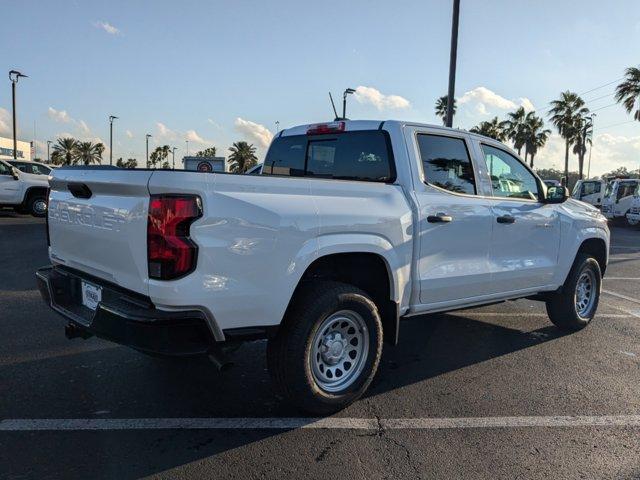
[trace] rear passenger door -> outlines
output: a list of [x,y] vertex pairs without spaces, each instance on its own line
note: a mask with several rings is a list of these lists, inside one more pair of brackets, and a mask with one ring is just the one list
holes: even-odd
[[411,128],[406,132],[408,145],[414,145],[419,182],[414,186],[419,212],[419,225],[418,270],[420,289],[420,302],[429,309],[449,307],[473,302],[476,298],[485,296],[489,292],[490,272],[488,254],[492,224],[491,200],[483,197],[477,183],[478,174],[472,160],[470,139],[467,134],[441,129]]

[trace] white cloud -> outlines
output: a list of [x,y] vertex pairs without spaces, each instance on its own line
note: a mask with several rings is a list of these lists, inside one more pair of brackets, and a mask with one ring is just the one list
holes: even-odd
[[0,107],[0,134],[5,135],[10,135],[12,131],[12,127],[11,118],[8,110]]
[[238,117],[234,123],[236,130],[254,142],[256,142],[259,146],[264,148],[268,147],[273,137],[272,132],[264,126]]
[[371,104],[379,110],[390,109],[405,109],[410,107],[410,102],[403,97],[396,95],[385,95],[378,90],[372,87],[358,86],[354,95],[356,99],[359,103],[366,103]]
[[521,106],[527,111],[536,110],[533,104],[528,98],[524,97],[515,100],[510,100],[499,95],[486,87],[480,86],[464,93],[464,95],[457,100],[458,105],[471,104],[478,113],[489,114],[487,107],[502,110],[514,110]]
[[111,35],[121,35],[121,31],[117,28],[109,23],[105,21],[97,21],[93,23],[94,28],[95,27],[103,30],[106,32]]
[[195,130],[189,130],[184,134],[185,140],[192,142],[202,144],[207,144],[212,143],[208,141],[199,136]]
[[56,122],[63,123],[68,123],[74,121],[68,114],[65,110],[57,110],[49,106],[47,114],[50,118]]
[[78,126],[82,134],[87,135],[91,133],[91,131],[87,124],[83,120],[79,120],[77,123]]
[[160,139],[175,140],[177,136],[175,132],[167,127],[166,125],[160,122],[157,122],[156,125],[157,132],[156,137]]
[[209,124],[211,124],[214,128],[218,129],[222,129],[221,125],[216,122],[210,118],[207,119],[207,120]]
[[125,133],[127,137],[131,139],[132,138],[134,137],[133,133],[129,130],[126,130]]

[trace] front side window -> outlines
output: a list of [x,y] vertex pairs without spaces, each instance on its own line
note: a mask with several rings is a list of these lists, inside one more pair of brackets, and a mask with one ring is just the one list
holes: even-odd
[[425,179],[427,183],[453,192],[472,195],[476,194],[474,173],[470,157],[464,139],[426,134],[419,134],[417,138]]
[[538,184],[534,175],[514,156],[500,149],[487,145],[483,144],[482,147],[488,172],[489,172],[491,180],[493,195],[499,197],[533,200],[539,200]]
[[9,166],[2,162],[0,162],[0,175],[11,175],[11,170]]

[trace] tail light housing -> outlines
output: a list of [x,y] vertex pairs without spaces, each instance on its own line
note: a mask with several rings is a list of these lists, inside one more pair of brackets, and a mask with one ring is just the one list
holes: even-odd
[[170,280],[182,277],[192,272],[196,267],[198,248],[190,237],[190,225],[203,215],[200,197],[184,195],[151,195],[149,206],[147,233],[148,265],[149,278],[161,280]]
[[309,127],[307,131],[307,135],[332,134],[339,133],[343,133],[345,130],[345,122],[342,121],[338,122],[334,122],[323,124],[316,124]]

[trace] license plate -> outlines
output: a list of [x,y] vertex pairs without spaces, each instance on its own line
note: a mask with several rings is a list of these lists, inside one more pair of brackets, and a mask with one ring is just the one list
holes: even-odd
[[86,282],[82,281],[81,285],[82,291],[82,304],[92,310],[96,310],[98,304],[101,300],[102,288]]

